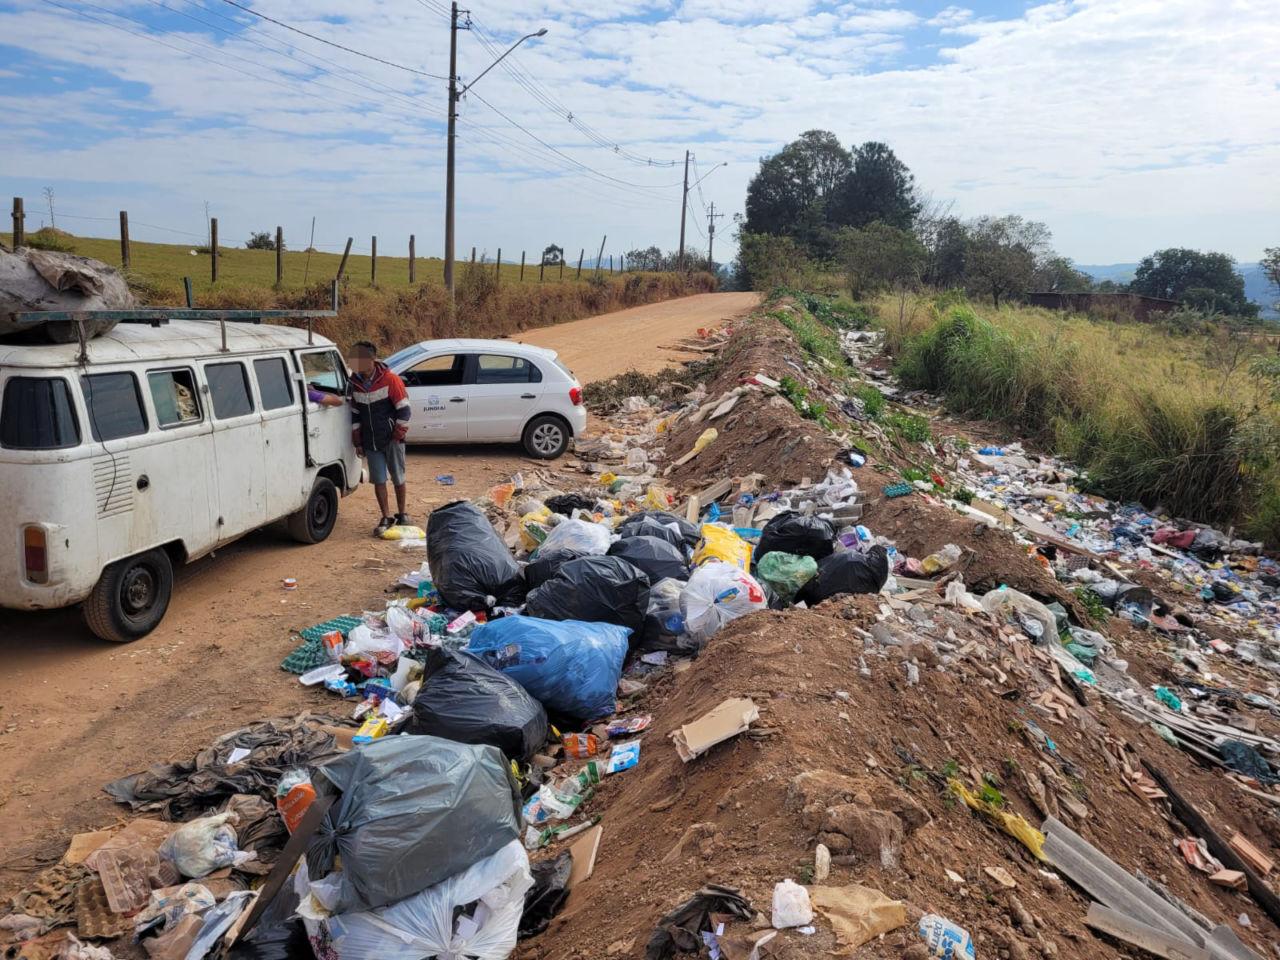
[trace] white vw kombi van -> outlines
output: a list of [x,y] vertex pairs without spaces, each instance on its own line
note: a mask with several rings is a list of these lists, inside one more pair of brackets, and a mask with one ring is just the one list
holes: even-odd
[[[37,611],[81,603],[88,627],[104,640],[129,641],[149,633],[166,613],[175,568],[259,527],[283,519],[291,536],[304,543],[322,542],[334,528],[339,498],[359,484],[360,470],[352,443],[349,409],[309,402],[307,386],[342,397],[346,391],[346,367],[333,343],[304,329],[258,323],[162,318],[149,309],[146,322],[123,322],[104,335],[67,344],[0,345],[0,607]],[[202,311],[173,311],[170,315],[194,315]]]

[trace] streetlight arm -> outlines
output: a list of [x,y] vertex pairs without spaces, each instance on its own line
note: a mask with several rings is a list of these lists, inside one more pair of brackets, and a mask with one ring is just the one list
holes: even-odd
[[695,182],[692,186],[695,187],[708,177],[719,168],[727,165],[727,161],[714,166]]
[[518,40],[482,72],[458,91],[458,96],[462,96],[483,77],[525,41],[545,35],[548,31],[545,27],[536,32],[526,35]]

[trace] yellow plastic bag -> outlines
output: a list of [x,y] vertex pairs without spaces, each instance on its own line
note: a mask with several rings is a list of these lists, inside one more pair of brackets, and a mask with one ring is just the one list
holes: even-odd
[[426,531],[421,527],[405,525],[397,525],[388,528],[381,535],[381,539],[394,541],[405,539],[426,539]]
[[522,547],[527,551],[533,551],[546,538],[548,531],[546,524],[551,515],[551,510],[545,506],[538,510],[527,513],[522,516],[519,525],[519,534]]
[[957,779],[950,779],[949,788],[961,798],[971,808],[984,814],[991,819],[1008,834],[1023,843],[1036,858],[1042,861],[1046,860],[1043,850],[1045,835],[1027,822],[1022,816],[1005,811],[969,791]]
[[617,475],[611,471],[606,471],[600,475],[599,481],[602,485],[608,487],[618,479]]
[[664,511],[669,510],[673,501],[673,497],[669,491],[660,485],[655,483],[649,486],[644,499],[644,503],[649,509]]
[[694,454],[698,454],[718,438],[718,431],[714,428],[708,428],[701,434],[695,442],[691,452]]
[[753,548],[730,528],[716,524],[704,524],[701,529],[701,540],[693,555],[693,564],[698,565],[712,559],[717,559],[733,565],[744,571],[749,570]]

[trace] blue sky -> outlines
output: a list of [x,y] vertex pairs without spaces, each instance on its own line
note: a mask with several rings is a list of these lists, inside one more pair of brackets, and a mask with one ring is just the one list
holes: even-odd
[[[829,128],[848,144],[876,138],[891,144],[934,200],[962,216],[1015,213],[1047,222],[1061,251],[1083,263],[1130,262],[1163,245],[1218,249],[1248,261],[1279,242],[1280,90],[1275,67],[1280,31],[1270,0],[984,0],[970,3],[785,0],[621,0],[578,10],[544,0],[472,0],[473,29],[459,36],[460,75],[470,80],[518,35],[548,28],[479,82],[459,108],[459,252],[598,246],[607,233],[606,252],[678,241],[681,161],[689,148],[705,181],[690,196],[689,244],[706,248],[706,205],[737,214],[756,161],[808,128]],[[440,255],[443,239],[445,83],[448,31],[442,0],[252,0],[243,5],[331,41],[408,68],[378,64],[255,18],[222,0],[5,0],[0,3],[0,191],[26,197],[31,227],[46,219],[42,188],[53,187],[60,227],[110,236],[119,209],[129,209],[134,238],[196,243],[204,234],[206,200],[227,243],[279,224],[299,247],[316,217],[316,246],[336,250],[352,234],[358,251],[377,233],[382,251],[402,254],[414,232],[420,254]],[[719,220],[717,260],[732,254],[732,220]]]

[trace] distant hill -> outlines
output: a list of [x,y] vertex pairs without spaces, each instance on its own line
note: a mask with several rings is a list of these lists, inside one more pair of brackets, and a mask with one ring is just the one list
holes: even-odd
[[[1276,302],[1280,297],[1270,285],[1258,263],[1242,263],[1237,265],[1237,271],[1244,277],[1246,297],[1261,306],[1261,316],[1272,318],[1280,317],[1275,308]],[[1111,280],[1120,283],[1126,283],[1133,279],[1138,263],[1118,263],[1102,265],[1086,265],[1076,264],[1077,268],[1090,276],[1096,281]]]

